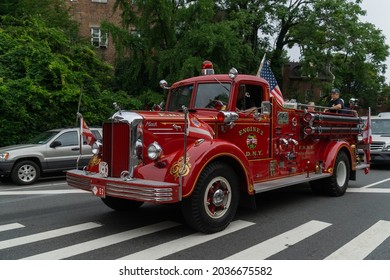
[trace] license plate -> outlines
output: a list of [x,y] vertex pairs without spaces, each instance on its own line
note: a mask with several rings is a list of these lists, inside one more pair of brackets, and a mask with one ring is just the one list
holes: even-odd
[[100,197],[105,198],[106,194],[105,193],[105,187],[103,186],[98,186],[96,185],[92,187],[92,194],[98,197]]

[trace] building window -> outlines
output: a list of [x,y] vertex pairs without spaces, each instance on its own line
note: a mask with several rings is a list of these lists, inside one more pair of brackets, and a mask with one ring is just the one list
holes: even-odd
[[99,3],[106,3],[109,1],[107,0],[92,0],[92,2]]
[[108,33],[103,33],[99,27],[91,27],[91,44],[96,47],[99,48],[107,48],[108,46]]

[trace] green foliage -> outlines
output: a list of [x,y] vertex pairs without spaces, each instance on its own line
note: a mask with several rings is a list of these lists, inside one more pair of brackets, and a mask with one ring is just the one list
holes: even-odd
[[279,28],[272,34],[276,35],[276,46],[273,52],[272,61],[274,69],[279,69],[283,64],[286,47],[299,46],[301,53],[302,72],[315,84],[318,73],[327,71],[329,83],[323,85],[323,90],[327,91],[332,87],[337,87],[341,89],[344,99],[348,100],[351,97],[356,97],[363,101],[364,107],[374,107],[381,92],[385,81],[383,76],[385,68],[385,61],[389,53],[389,48],[385,43],[385,39],[381,31],[372,24],[361,22],[360,17],[366,13],[360,6],[361,0],[350,1],[340,0],[315,0],[309,1],[305,0],[285,1],[266,1],[271,8],[266,10],[273,14],[275,20],[273,24]]
[[[321,85],[325,92],[331,87],[339,87],[345,100],[355,96],[360,99],[364,107],[375,107],[378,102],[389,102],[389,87],[384,81],[385,61],[390,52],[381,31],[371,24],[359,21],[364,12],[360,6],[361,0],[346,1],[342,0],[200,0],[196,1],[178,0],[115,0],[115,8],[121,10],[123,26],[115,26],[107,22],[100,25],[109,32],[117,50],[117,61],[114,69],[102,62],[88,42],[82,42],[77,35],[77,24],[69,18],[67,4],[62,0],[1,0],[0,5],[0,122],[0,146],[19,142],[40,131],[55,127],[75,125],[77,108],[83,114],[89,125],[100,125],[113,111],[112,103],[116,102],[124,109],[149,109],[166,98],[165,93],[158,86],[159,80],[166,79],[169,83],[199,74],[202,61],[211,60],[217,73],[227,73],[231,67],[236,67],[240,73],[255,73],[262,57],[266,52],[274,73],[281,85],[281,68],[288,60],[287,49],[296,46],[301,50],[302,72],[313,85]],[[326,71],[328,76],[328,82],[319,81],[317,73]],[[304,96],[298,89],[292,89],[284,95]]]
[[[107,23],[103,26],[110,31],[118,49],[118,62],[116,66],[116,77],[119,85],[133,96],[142,95],[149,91],[159,92],[158,81],[163,78],[170,82],[190,77],[200,73],[202,61],[209,59],[213,62],[216,72],[222,72],[227,73],[230,68],[234,66],[242,73],[254,73],[260,59],[253,60],[254,52],[252,47],[238,31],[240,27],[234,20],[224,19],[220,16],[220,9],[215,2],[210,0],[194,1],[189,4],[184,3],[188,1],[168,1],[164,0],[154,1],[134,1],[137,7],[136,11],[128,6],[128,0],[117,0],[116,5],[124,11],[122,19],[124,23],[123,27],[114,26]],[[133,27],[130,33],[123,31]]]
[[[0,20],[0,120],[2,124],[0,128],[0,146],[17,143],[31,137],[40,131],[57,127],[74,126],[79,98],[82,92],[81,113],[88,112],[87,122],[92,125],[100,125],[112,111],[111,106],[114,95],[108,91],[112,80],[112,69],[100,60],[90,46],[79,43],[69,44],[69,37],[60,29],[47,26],[45,22],[37,17],[16,18],[11,16],[2,16]],[[123,93],[118,94],[121,100],[125,100]],[[108,102],[104,105],[101,100]]]

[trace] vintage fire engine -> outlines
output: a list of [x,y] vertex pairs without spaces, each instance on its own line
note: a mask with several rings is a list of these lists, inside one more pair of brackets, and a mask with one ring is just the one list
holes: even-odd
[[72,170],[67,173],[67,181],[70,186],[85,190],[102,199],[105,204],[113,209],[127,211],[140,207],[144,202],[161,204],[180,203],[183,215],[187,223],[196,230],[206,233],[212,233],[225,229],[234,217],[238,206],[255,207],[255,194],[308,181],[313,191],[341,197],[346,191],[349,180],[355,180],[357,170],[365,166],[357,156],[357,138],[361,131],[361,118],[351,114],[324,112],[323,108],[317,108],[313,111],[303,104],[279,104],[270,94],[269,84],[266,80],[257,76],[239,74],[234,68],[227,74],[214,74],[211,63],[206,61],[202,68],[203,75],[182,80],[169,87],[164,80],[160,84],[169,91],[165,109],[160,111],[127,111],[117,108],[117,112],[103,124],[103,142],[96,142],[93,147],[95,156],[84,170]]

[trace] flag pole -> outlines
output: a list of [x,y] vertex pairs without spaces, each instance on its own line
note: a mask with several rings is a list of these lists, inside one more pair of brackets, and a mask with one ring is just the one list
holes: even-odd
[[83,128],[83,117],[81,113],[77,112],[77,118],[80,119],[79,136],[79,155],[77,159],[76,165],[76,169],[79,169],[79,162],[82,155],[82,148]]
[[256,76],[260,76],[260,73],[263,67],[265,61],[266,55],[266,53],[265,53],[262,59],[257,72]]
[[80,119],[79,136],[79,155],[76,162],[76,168],[77,170],[79,166],[79,162],[82,155],[82,137],[83,127],[82,129],[83,123],[83,117],[81,113],[80,112],[81,103],[83,90],[82,89],[82,85],[80,89],[80,94],[78,103],[76,121],[76,127],[77,125],[77,120]]

